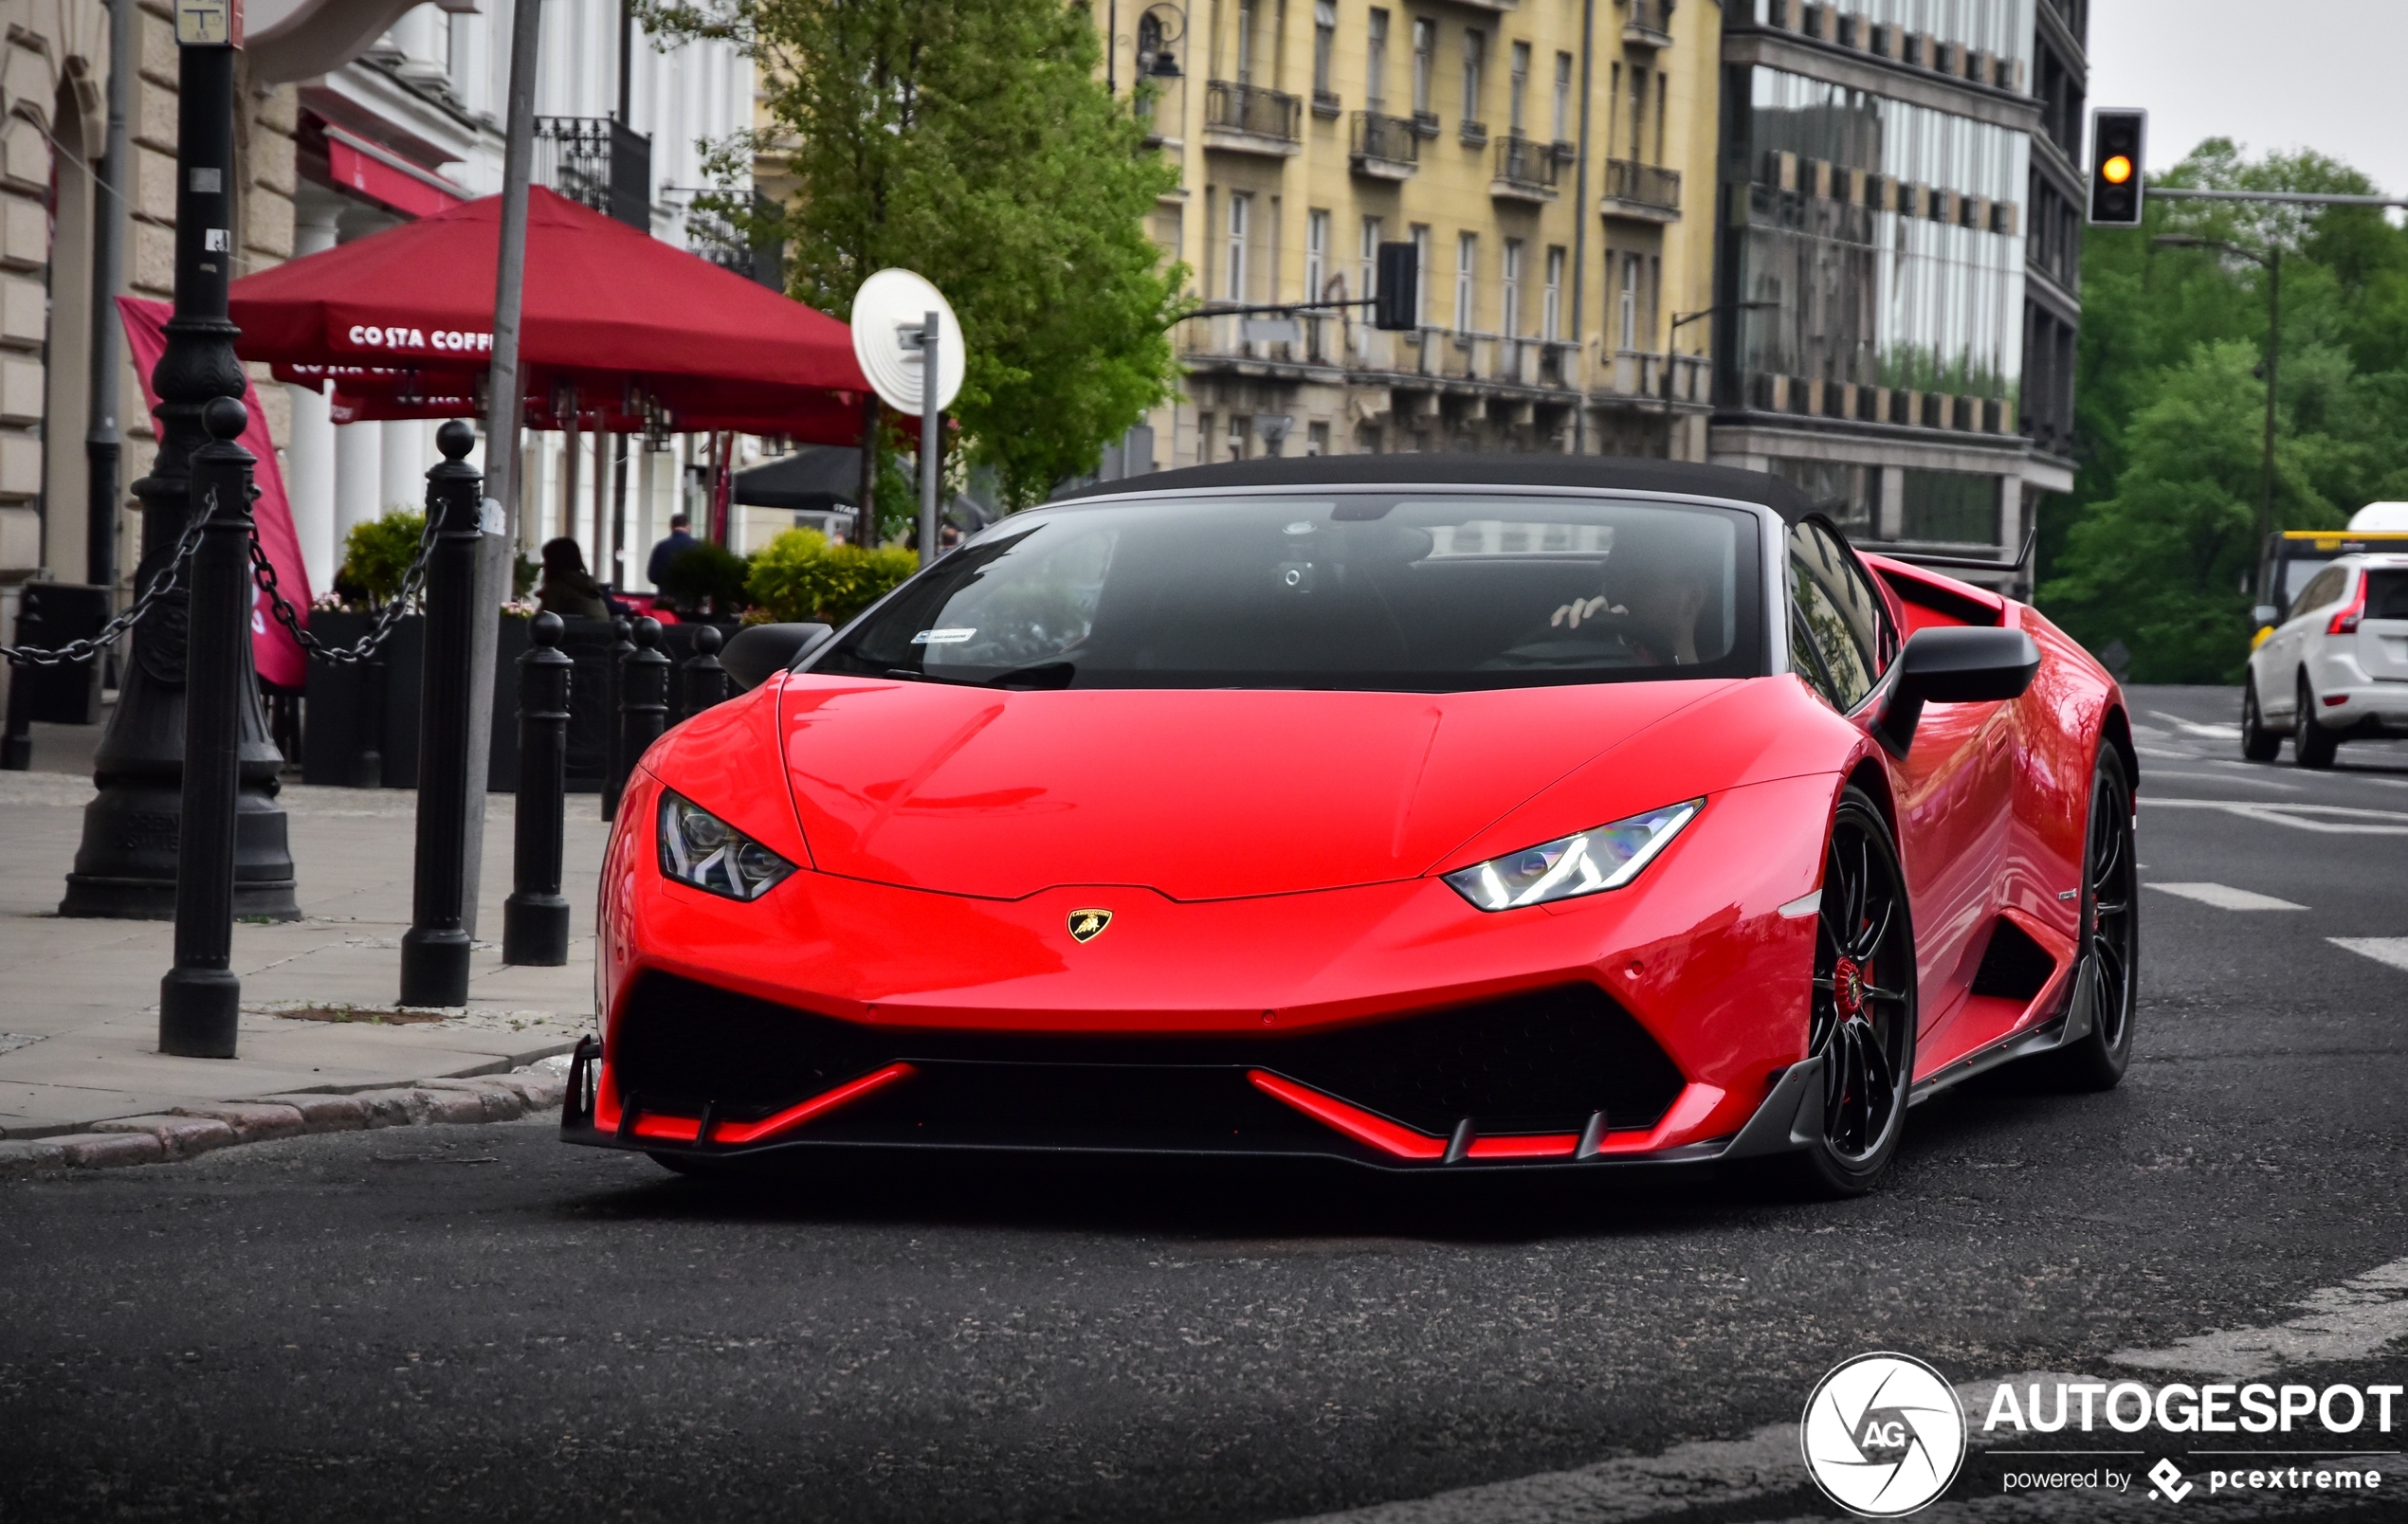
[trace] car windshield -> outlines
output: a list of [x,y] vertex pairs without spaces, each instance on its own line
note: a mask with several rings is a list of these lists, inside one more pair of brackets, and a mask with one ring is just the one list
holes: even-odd
[[1596,497],[1392,491],[1161,499],[1037,512],[998,524],[891,597],[811,665],[814,671],[1017,687],[1235,687],[1447,691],[1548,684],[1756,675],[1762,669],[1757,520],[1739,510]]

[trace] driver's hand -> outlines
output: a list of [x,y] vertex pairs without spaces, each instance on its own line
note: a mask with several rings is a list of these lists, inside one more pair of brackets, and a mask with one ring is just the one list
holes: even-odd
[[1586,600],[1577,599],[1558,608],[1550,618],[1550,626],[1577,629],[1582,621],[1606,610],[1607,599],[1601,595]]

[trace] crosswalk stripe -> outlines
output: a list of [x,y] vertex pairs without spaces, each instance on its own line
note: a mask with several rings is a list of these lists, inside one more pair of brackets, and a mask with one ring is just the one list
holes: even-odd
[[2328,937],[2328,941],[2348,951],[2401,970],[2408,970],[2408,937]]
[[2214,882],[2151,882],[2145,887],[2230,911],[2302,911],[2308,907],[2270,896]]

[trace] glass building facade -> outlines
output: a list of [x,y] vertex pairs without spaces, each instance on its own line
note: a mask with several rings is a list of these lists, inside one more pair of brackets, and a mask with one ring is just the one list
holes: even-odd
[[[1993,402],[2011,419],[2022,365],[2025,241],[2022,211],[2030,149],[2026,133],[1760,65],[1730,68],[1725,83],[1724,265],[1726,299],[1735,305],[1723,370],[1726,403],[1941,427],[1983,427],[1963,418],[1968,403]],[[1845,406],[1801,396],[1818,382],[1872,391]]]

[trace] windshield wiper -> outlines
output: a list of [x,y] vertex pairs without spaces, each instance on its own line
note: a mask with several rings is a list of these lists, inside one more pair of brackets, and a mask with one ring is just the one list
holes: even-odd
[[954,685],[1042,689],[1067,688],[1075,674],[1075,663],[1065,661],[1052,661],[1008,669],[989,677],[977,679],[953,677],[903,667],[889,667],[885,674],[890,678],[944,683]]

